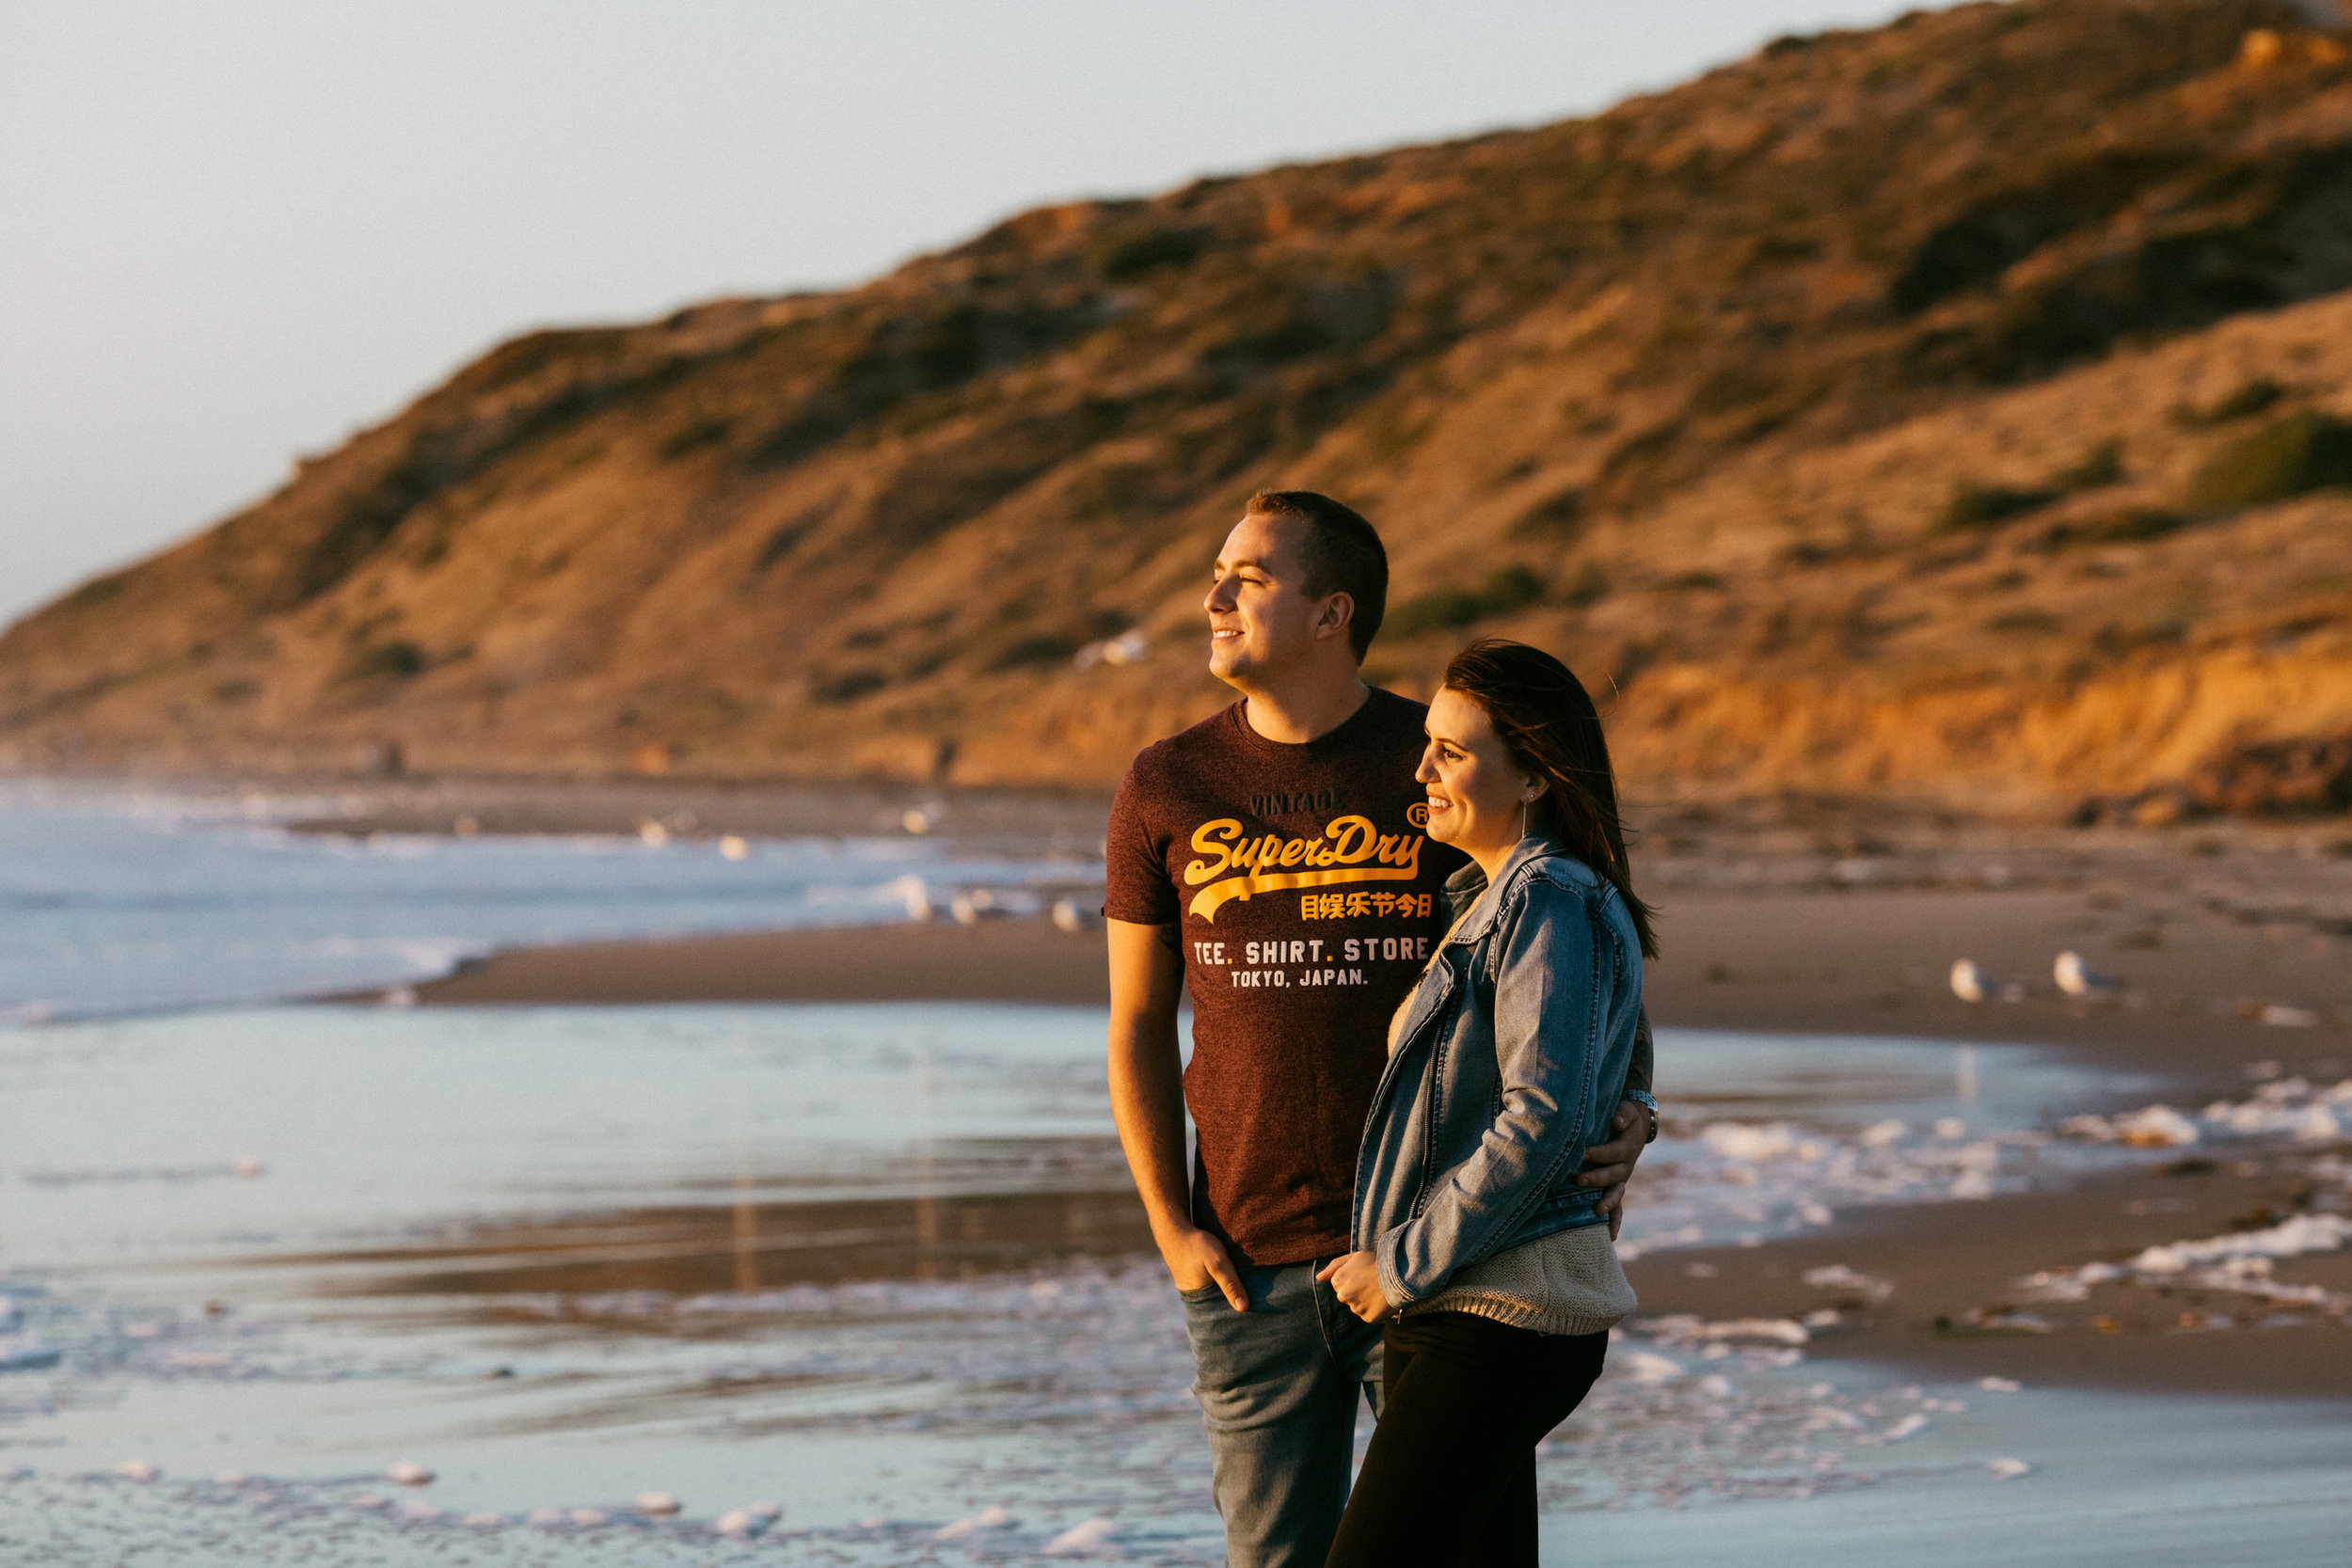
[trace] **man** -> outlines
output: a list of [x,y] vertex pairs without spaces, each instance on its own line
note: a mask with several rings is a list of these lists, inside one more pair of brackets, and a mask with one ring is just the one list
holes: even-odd
[[[1375,530],[1354,511],[1316,493],[1260,493],[1224,543],[1207,599],[1211,671],[1243,700],[1138,755],[1119,793],[1106,847],[1110,982],[1109,1078],[1116,1121],[1157,1243],[1184,1300],[1232,1568],[1321,1564],[1346,1502],[1359,1390],[1377,1400],[1379,1334],[1312,1278],[1321,1263],[1347,1252],[1358,1143],[1385,1060],[1386,1026],[1451,922],[1446,882],[1464,859],[1425,840],[1426,800],[1414,776],[1423,745],[1423,705],[1363,684],[1359,668],[1384,613],[1388,562]],[[1645,1031],[1613,1142],[1589,1149],[1582,1183],[1620,1189],[1656,1124]],[[1180,1075],[1179,986],[1194,1000],[1194,1057]],[[1199,1130],[1196,1157],[1185,1167],[1185,1105]]]

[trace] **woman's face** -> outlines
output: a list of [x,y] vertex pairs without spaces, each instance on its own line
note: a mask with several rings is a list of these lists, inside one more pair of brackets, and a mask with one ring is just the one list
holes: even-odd
[[1478,858],[1485,852],[1506,851],[1521,837],[1522,807],[1537,785],[1534,776],[1515,767],[1480,705],[1452,689],[1444,687],[1433,698],[1424,727],[1429,740],[1415,777],[1425,788],[1431,837]]

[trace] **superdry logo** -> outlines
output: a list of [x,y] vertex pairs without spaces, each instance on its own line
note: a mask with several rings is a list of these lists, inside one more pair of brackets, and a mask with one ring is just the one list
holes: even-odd
[[[1318,836],[1293,839],[1275,832],[1246,840],[1239,820],[1225,817],[1201,824],[1190,838],[1191,848],[1205,858],[1191,862],[1184,870],[1186,884],[1202,887],[1189,904],[1190,912],[1211,923],[1224,903],[1277,890],[1377,881],[1409,881],[1418,877],[1422,834],[1381,834],[1369,817],[1352,814],[1332,820]],[[1295,865],[1310,868],[1294,871],[1269,869]]]
[[1344,803],[1346,791],[1335,788],[1322,790],[1254,795],[1250,797],[1249,809],[1252,815],[1262,817],[1311,813],[1327,813],[1337,809]]

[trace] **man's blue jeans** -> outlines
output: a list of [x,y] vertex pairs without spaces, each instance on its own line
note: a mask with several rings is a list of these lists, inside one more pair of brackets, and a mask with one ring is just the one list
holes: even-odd
[[1194,1391],[1202,1409],[1213,1457],[1215,1498],[1227,1530],[1227,1568],[1321,1568],[1345,1507],[1352,1465],[1358,1399],[1378,1405],[1381,1332],[1359,1320],[1314,1274],[1319,1263],[1242,1268],[1250,1310],[1237,1314],[1215,1284],[1183,1296],[1197,1375]]

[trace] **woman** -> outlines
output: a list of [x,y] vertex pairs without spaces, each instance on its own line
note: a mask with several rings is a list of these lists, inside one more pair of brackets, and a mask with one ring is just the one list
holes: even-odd
[[1368,1120],[1358,1170],[1352,1251],[1318,1274],[1360,1319],[1384,1324],[1382,1414],[1326,1568],[1394,1564],[1533,1565],[1538,1560],[1534,1445],[1578,1405],[1602,1370],[1609,1328],[1635,1307],[1594,1190],[1575,1184],[1584,1145],[1602,1137],[1625,1079],[1641,1010],[1643,957],[1655,955],[1648,909],[1632,895],[1610,762],[1595,705],[1573,673],[1548,653],[1491,639],[1456,657],[1428,711],[1428,745],[1417,775],[1428,793],[1429,834],[1472,858],[1455,882],[1486,886],[1456,922],[1390,1027],[1390,1063]]

